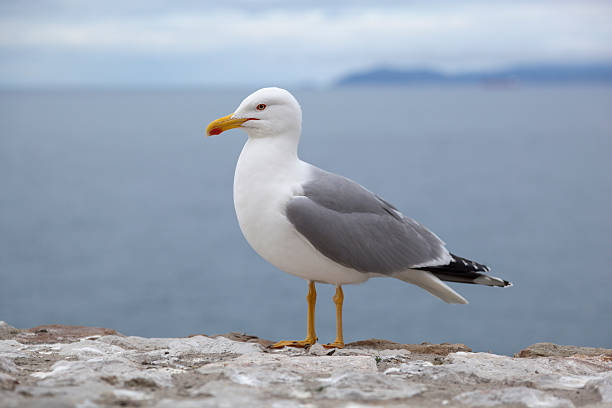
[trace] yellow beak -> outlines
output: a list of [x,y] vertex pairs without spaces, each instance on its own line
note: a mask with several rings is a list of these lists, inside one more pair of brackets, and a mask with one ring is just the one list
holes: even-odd
[[249,120],[253,120],[255,118],[232,118],[233,113],[215,120],[207,126],[206,131],[207,136],[217,135],[227,130],[239,127],[245,122]]

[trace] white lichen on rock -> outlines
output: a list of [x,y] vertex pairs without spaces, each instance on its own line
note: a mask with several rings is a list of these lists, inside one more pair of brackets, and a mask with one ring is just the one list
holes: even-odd
[[379,340],[356,342],[342,350],[330,351],[316,344],[309,350],[290,349],[272,350],[265,347],[269,342],[250,336],[235,334],[211,337],[201,335],[187,338],[153,339],[123,336],[111,330],[68,326],[47,326],[21,331],[0,322],[0,407],[37,406],[79,406],[207,407],[226,406],[273,407],[361,407],[370,405],[427,407],[450,406],[602,407],[612,404],[612,360],[607,350],[571,348],[549,345],[533,346],[537,357],[524,358],[460,351],[470,349],[462,345],[405,345]]
[[529,408],[573,408],[574,404],[570,401],[563,398],[559,398],[539,390],[523,387],[507,387],[507,388],[478,391],[464,392],[453,399],[467,405],[489,407],[510,404],[522,404]]

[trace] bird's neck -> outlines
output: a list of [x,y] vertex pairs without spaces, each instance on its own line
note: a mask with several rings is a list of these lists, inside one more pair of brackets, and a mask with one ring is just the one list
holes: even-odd
[[297,138],[292,140],[281,136],[256,138],[250,137],[244,146],[237,163],[234,180],[234,203],[241,225],[248,216],[243,209],[256,209],[254,217],[260,211],[279,210],[290,196],[299,180],[307,169],[305,163],[300,161],[297,156]]
[[298,137],[290,137],[293,135],[279,135],[271,137],[250,137],[244,146],[237,163],[234,182],[235,193],[239,190],[265,188],[266,185],[277,183],[285,183],[297,177],[302,166],[297,154]]
[[259,137],[249,137],[240,156],[246,155],[250,156],[254,160],[260,161],[260,164],[267,162],[273,164],[281,166],[293,163],[298,159],[299,132],[289,132],[286,134],[281,134],[273,136]]

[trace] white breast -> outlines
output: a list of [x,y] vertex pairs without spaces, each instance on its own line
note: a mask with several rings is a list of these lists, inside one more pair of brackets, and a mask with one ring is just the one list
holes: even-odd
[[310,280],[335,284],[358,283],[368,279],[368,275],[345,267],[334,262],[320,253],[303,237],[296,231],[285,215],[286,204],[292,197],[303,194],[301,186],[310,176],[310,165],[298,159],[295,153],[288,152],[277,136],[273,138],[249,138],[243,149],[237,164],[234,181],[234,205],[241,230],[248,242],[258,254],[278,268],[288,273]]

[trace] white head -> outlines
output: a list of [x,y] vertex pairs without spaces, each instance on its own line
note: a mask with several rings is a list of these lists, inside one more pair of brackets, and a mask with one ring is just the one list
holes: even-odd
[[245,129],[250,138],[273,137],[287,135],[299,136],[301,131],[302,113],[299,104],[292,94],[281,88],[273,87],[269,88],[263,88],[253,93],[243,100],[234,113],[218,119],[210,123],[206,130],[208,136],[219,134],[226,130],[239,127]]

